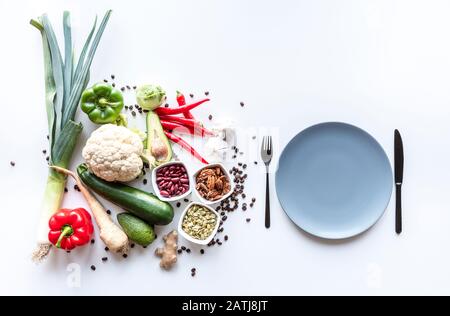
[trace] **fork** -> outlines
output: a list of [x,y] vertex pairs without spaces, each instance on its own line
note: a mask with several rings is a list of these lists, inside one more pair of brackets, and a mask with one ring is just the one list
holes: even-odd
[[264,136],[263,139],[261,149],[261,157],[266,167],[266,194],[265,217],[265,227],[268,228],[270,227],[270,210],[269,177],[269,165],[271,161],[273,154],[272,136]]

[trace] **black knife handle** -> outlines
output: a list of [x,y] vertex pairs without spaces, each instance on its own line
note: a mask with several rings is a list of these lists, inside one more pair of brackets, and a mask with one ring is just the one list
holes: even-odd
[[402,207],[401,188],[402,188],[401,184],[396,184],[396,228],[396,232],[397,234],[401,234],[402,232]]
[[266,194],[265,217],[265,226],[266,228],[270,228],[270,207],[269,188],[269,173],[267,170],[266,175]]

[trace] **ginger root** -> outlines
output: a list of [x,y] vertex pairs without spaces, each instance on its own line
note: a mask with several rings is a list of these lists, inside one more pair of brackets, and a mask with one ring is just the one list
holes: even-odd
[[163,237],[164,242],[165,244],[163,248],[156,248],[155,255],[161,258],[160,267],[166,270],[168,270],[176,263],[177,259],[177,248],[178,234],[176,230],[174,230]]

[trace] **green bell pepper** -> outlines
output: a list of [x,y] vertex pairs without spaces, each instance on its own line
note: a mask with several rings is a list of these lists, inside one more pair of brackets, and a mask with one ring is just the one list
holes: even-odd
[[83,112],[87,114],[89,118],[93,123],[100,124],[115,123],[119,116],[124,104],[122,93],[117,89],[106,83],[100,82],[82,92],[81,101],[81,108]]

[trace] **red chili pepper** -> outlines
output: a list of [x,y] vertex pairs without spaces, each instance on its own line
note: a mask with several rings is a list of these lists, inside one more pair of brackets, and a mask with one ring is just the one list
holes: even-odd
[[191,135],[195,135],[194,131],[191,127],[185,126],[182,125],[175,122],[173,122],[161,120],[160,122],[164,129],[164,130],[170,131],[177,130],[177,132],[184,133],[182,132],[186,133],[186,132]]
[[200,126],[204,126],[203,125],[201,122],[194,119],[190,119],[183,117],[171,115],[162,115],[158,117],[160,117],[160,120],[171,121],[176,122],[182,125],[187,126],[192,126],[192,127],[196,125]]
[[78,246],[86,245],[89,242],[94,231],[91,215],[83,208],[72,209],[74,210],[65,209],[61,209],[50,218],[49,223],[50,230],[48,236],[49,241],[58,248],[61,248],[67,250],[71,250]]
[[[179,106],[183,106],[187,104],[186,103],[185,97],[181,92],[177,91],[176,90],[177,96],[177,98],[176,99]],[[188,119],[194,119],[194,117],[191,113],[190,111],[185,111],[187,112],[183,112],[184,117]]]
[[[181,130],[179,131],[185,130],[189,130],[191,135],[208,136],[214,135],[212,134],[214,133],[200,125],[196,124],[190,125],[192,124],[184,124],[176,122],[170,119],[174,117],[165,116],[161,116],[160,118],[162,126],[170,130],[179,129]],[[169,119],[168,120],[165,118],[169,118]]]
[[154,112],[155,112],[159,115],[169,115],[180,114],[182,113],[190,110],[210,100],[210,99],[207,98],[188,105],[181,106],[177,108],[171,108],[161,107],[157,108]]
[[190,152],[192,156],[193,156],[205,164],[209,164],[208,163],[195,149],[180,137],[173,134],[167,131],[164,131],[164,132],[167,137],[167,138],[176,143],[186,150]]

